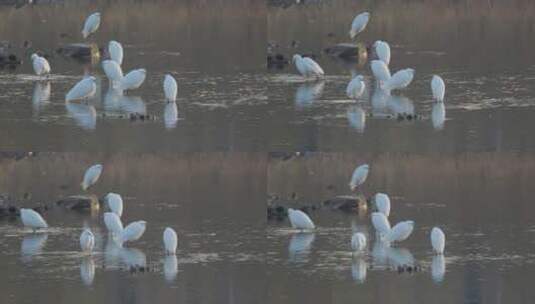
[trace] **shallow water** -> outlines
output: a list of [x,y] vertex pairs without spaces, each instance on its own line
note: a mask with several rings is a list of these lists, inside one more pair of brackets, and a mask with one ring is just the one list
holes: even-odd
[[[223,303],[347,303],[355,301],[381,303],[531,303],[535,295],[530,286],[535,268],[534,211],[535,139],[533,135],[535,110],[533,36],[535,5],[530,1],[363,1],[308,1],[285,8],[269,6],[263,1],[140,2],[124,0],[33,5],[19,8],[0,6],[0,36],[14,44],[15,53],[27,55],[36,48],[50,54],[63,43],[80,41],[79,33],[84,16],[97,9],[105,12],[101,28],[90,40],[102,46],[114,38],[125,46],[125,70],[146,67],[149,75],[142,88],[121,96],[110,90],[99,64],[82,63],[52,55],[53,76],[45,80],[34,77],[27,61],[15,70],[0,70],[0,150],[38,151],[18,160],[4,152],[0,161],[0,194],[8,193],[22,206],[53,203],[66,196],[80,193],[79,184],[84,170],[93,163],[103,163],[105,170],[100,180],[90,192],[100,197],[111,191],[121,193],[125,202],[124,222],[145,219],[149,227],[142,239],[121,250],[110,243],[101,219],[104,209],[96,213],[75,213],[56,208],[45,213],[51,228],[35,235],[23,229],[17,218],[0,220],[0,267],[5,275],[0,280],[0,303],[146,302]],[[347,184],[355,165],[367,162],[372,166],[369,178],[360,191],[369,197],[379,191],[388,193],[392,201],[391,223],[412,219],[417,224],[411,238],[390,248],[377,241],[367,213],[349,214],[323,209],[310,212],[318,228],[313,234],[292,230],[287,220],[266,220],[266,201],[276,196],[287,206],[319,205],[333,196],[350,194]],[[347,29],[356,12],[372,10],[372,20],[358,40],[368,44],[380,38],[392,44],[392,71],[412,66],[417,72],[412,85],[388,95],[375,88],[367,62],[347,64],[322,55],[322,49],[338,42],[348,42]],[[304,81],[291,66],[283,69],[266,69],[266,42],[280,46],[274,50],[288,57],[297,52],[315,54],[328,75],[321,81]],[[87,103],[64,103],[65,92],[86,72],[98,76],[98,96]],[[179,234],[179,250],[176,259],[163,256],[161,234],[166,226],[173,226]],[[367,88],[359,103],[349,100],[344,93],[352,71],[364,75]],[[90,257],[79,254],[78,236],[86,223],[97,234],[96,253]],[[428,233],[435,224],[445,230],[447,242],[444,258],[432,256]],[[163,102],[162,75],[171,72],[180,84],[177,106]],[[440,74],[446,82],[445,106],[432,102],[429,84],[432,74]],[[365,253],[354,255],[348,248],[353,231],[365,232],[369,242]],[[149,267],[150,271],[131,273],[133,265]],[[25,39],[33,42],[31,51],[21,47]],[[149,115],[149,119],[130,119],[130,115]],[[419,271],[400,271],[405,266],[417,267]],[[397,118],[411,114],[412,120]]]

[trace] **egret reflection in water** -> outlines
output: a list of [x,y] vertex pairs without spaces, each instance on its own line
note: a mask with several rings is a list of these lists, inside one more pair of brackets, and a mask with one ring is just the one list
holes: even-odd
[[95,273],[95,264],[93,259],[91,256],[87,256],[82,259],[80,266],[80,275],[81,279],[84,284],[84,285],[89,286],[93,284]]
[[41,254],[42,251],[48,238],[48,234],[29,234],[24,236],[21,245],[21,257],[24,262],[30,262],[34,256]]
[[409,98],[402,96],[391,95],[388,99],[387,104],[388,109],[396,116],[399,115],[414,115],[415,111],[413,102]]
[[434,103],[432,108],[431,117],[432,124],[435,129],[439,130],[443,129],[445,121],[446,116],[446,112],[444,103],[442,102],[437,102],[435,103]]
[[367,263],[364,256],[358,255],[353,257],[351,271],[353,280],[357,282],[362,283],[366,280],[367,270]]
[[390,267],[395,267],[407,265],[414,265],[414,257],[408,249],[404,248],[398,248],[390,247],[388,243],[383,241],[376,241],[372,249],[373,263],[375,266]]
[[138,96],[131,96],[125,95],[120,97],[119,101],[120,101],[120,110],[126,114],[139,114],[146,115],[147,111],[146,105],[142,98]]
[[387,91],[382,89],[378,87],[376,87],[373,92],[372,96],[371,97],[371,104],[374,115],[379,114],[386,114],[388,102],[390,95]]
[[366,121],[366,113],[364,109],[361,108],[363,107],[357,106],[352,106],[348,108],[347,113],[347,118],[350,126],[355,129],[360,133],[364,132]]
[[110,234],[106,243],[104,259],[106,267],[119,267],[121,259],[120,254],[122,248],[118,245],[118,244],[113,238],[111,234]]
[[67,111],[71,118],[73,118],[76,124],[84,129],[90,130],[94,130],[96,127],[97,115],[95,107],[92,105],[85,104],[72,102],[66,102],[66,107]]
[[172,282],[175,280],[178,273],[178,260],[176,255],[166,255],[164,259],[163,266],[163,271],[164,277],[167,282]]
[[315,233],[300,232],[292,235],[288,248],[290,261],[295,262],[304,262],[310,252],[311,247],[313,242],[315,238]]
[[323,81],[319,81],[312,83],[304,83],[299,86],[296,91],[295,98],[295,102],[298,107],[305,107],[309,106],[313,104],[315,100],[319,99],[323,93],[325,82]]
[[176,102],[172,101],[174,102],[169,102],[165,105],[164,112],[164,123],[166,128],[168,129],[172,129],[176,127],[178,120],[178,110]]
[[146,267],[146,256],[141,250],[134,248],[121,248],[119,252],[120,257],[123,264],[128,267]]
[[35,83],[32,98],[32,104],[35,112],[39,112],[41,109],[43,107],[50,103],[51,90],[51,86],[50,82],[43,82],[39,81]]
[[444,255],[434,255],[432,259],[431,268],[431,275],[433,280],[437,283],[439,283],[443,281],[446,269],[445,260]]

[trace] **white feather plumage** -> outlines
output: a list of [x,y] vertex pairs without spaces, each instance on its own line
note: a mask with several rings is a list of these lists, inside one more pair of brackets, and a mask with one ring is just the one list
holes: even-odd
[[288,217],[290,221],[292,228],[307,230],[315,229],[315,225],[307,214],[300,210],[297,210],[290,208],[288,210]]

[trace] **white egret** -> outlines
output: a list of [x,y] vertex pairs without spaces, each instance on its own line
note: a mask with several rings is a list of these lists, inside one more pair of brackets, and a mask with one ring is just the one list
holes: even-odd
[[385,236],[389,234],[391,230],[390,221],[389,223],[388,219],[383,213],[379,212],[373,212],[371,216],[371,218],[372,224],[375,229],[380,235]]
[[112,193],[110,192],[105,196],[105,200],[110,210],[114,213],[119,217],[121,217],[123,212],[123,201],[121,195],[116,193]]
[[371,69],[374,76],[378,82],[379,84],[383,84],[391,78],[391,74],[389,69],[388,67],[383,61],[379,60],[374,60],[372,61],[371,62]]
[[367,242],[366,237],[363,233],[359,232],[355,233],[354,233],[351,240],[351,247],[353,251],[362,251],[365,249],[366,245]]
[[95,243],[95,239],[93,234],[90,229],[87,228],[81,233],[80,238],[80,246],[83,252],[90,252],[93,250]]
[[136,221],[131,223],[124,228],[120,234],[120,243],[121,245],[127,242],[135,241],[141,238],[144,233],[146,229],[146,221]]
[[346,88],[346,93],[348,97],[348,98],[355,99],[355,100],[361,97],[364,92],[365,88],[364,78],[362,75],[358,75],[352,79],[348,84]]
[[446,113],[445,106],[443,102],[438,102],[433,104],[432,109],[431,117],[432,123],[434,128],[438,130],[443,129],[446,117]]
[[122,79],[120,84],[120,88],[123,90],[130,90],[139,88],[143,83],[145,81],[146,75],[146,69],[135,69],[126,74]]
[[88,99],[94,96],[97,88],[96,83],[96,77],[90,76],[83,79],[76,84],[67,94],[65,100],[70,101],[84,99]]
[[96,32],[99,27],[100,23],[100,17],[101,17],[99,12],[96,12],[87,17],[82,32],[83,38],[85,39],[90,35],[95,32]]
[[390,200],[388,195],[384,193],[377,193],[375,196],[375,204],[378,211],[382,213],[388,218],[391,209]]
[[361,32],[365,29],[369,21],[370,17],[370,13],[368,12],[364,12],[357,15],[352,22],[350,31],[349,32],[350,38],[353,39]]
[[123,230],[123,225],[121,220],[118,215],[112,212],[105,212],[104,215],[104,222],[106,227],[109,232],[117,236],[119,236]]
[[177,235],[174,229],[167,227],[164,231],[163,236],[163,240],[166,254],[169,255],[174,255],[176,252],[178,241]]
[[178,108],[176,102],[167,102],[164,108],[164,123],[166,128],[168,129],[172,129],[176,127],[178,120]]
[[48,226],[46,222],[40,214],[32,209],[28,209],[22,208],[20,210],[20,217],[22,222],[24,226],[31,228],[34,232],[38,229],[41,229],[48,228]]
[[177,83],[174,77],[169,74],[166,74],[164,78],[163,87],[166,100],[170,102],[175,102],[176,100],[177,93],[178,89]]
[[42,57],[35,53],[31,55],[32,64],[35,74],[39,76],[46,74],[50,74],[51,69],[49,63],[46,58]]
[[349,185],[351,191],[355,191],[356,188],[361,185],[366,181],[369,171],[369,166],[368,164],[364,164],[357,167],[354,171],[351,178]]
[[431,83],[431,87],[433,96],[434,99],[439,102],[443,102],[445,94],[445,84],[443,80],[440,76],[436,75],[433,75]]
[[363,132],[365,128],[366,120],[366,113],[361,107],[357,106],[353,106],[347,109],[347,118],[351,127],[355,128],[358,132]]
[[99,164],[96,164],[88,168],[84,174],[83,180],[81,184],[82,189],[85,191],[97,182],[101,174],[103,169],[103,165]]
[[117,63],[120,67],[122,65],[123,57],[123,48],[121,44],[118,42],[113,40],[108,43],[108,51],[110,55],[110,59]]
[[124,76],[123,77],[123,72],[120,66],[116,61],[110,60],[105,60],[102,62],[102,66],[105,73],[111,84],[112,89],[113,88],[117,88],[120,84]]
[[409,68],[407,69],[403,69],[393,74],[389,79],[384,82],[383,87],[384,89],[389,91],[397,89],[401,89],[407,87],[412,81],[414,77],[415,71],[414,69]]
[[432,257],[431,270],[431,275],[433,279],[434,282],[439,283],[443,281],[446,269],[446,265],[444,256],[442,255],[436,255]]
[[319,78],[324,76],[324,72],[320,65],[312,59],[308,57],[303,57],[299,54],[293,55],[293,61],[298,71],[303,77],[308,78],[312,77]]
[[387,67],[389,65],[391,57],[391,52],[390,47],[388,43],[384,41],[379,40],[374,43],[375,51],[379,60],[383,61]]
[[390,242],[400,242],[406,240],[411,234],[414,228],[414,221],[402,221],[394,226],[387,235],[387,240]]
[[88,257],[84,258],[81,263],[80,266],[80,275],[82,282],[87,286],[89,286],[93,284],[95,273],[95,264],[93,260],[89,255]]
[[433,227],[430,236],[431,242],[433,249],[436,254],[442,254],[444,253],[445,243],[445,235],[443,231],[438,227]]
[[315,229],[315,225],[314,224],[307,214],[300,210],[295,210],[289,207],[288,212],[288,217],[290,221],[290,223],[293,229],[294,228],[304,230],[308,230]]

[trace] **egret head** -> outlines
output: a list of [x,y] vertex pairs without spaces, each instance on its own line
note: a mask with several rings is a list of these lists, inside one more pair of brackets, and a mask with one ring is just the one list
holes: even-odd
[[31,56],[31,59],[34,60],[40,56],[35,53],[34,52]]
[[297,60],[302,58],[299,54],[295,54],[292,58],[292,62],[296,62]]

